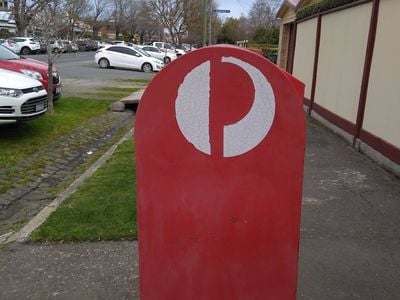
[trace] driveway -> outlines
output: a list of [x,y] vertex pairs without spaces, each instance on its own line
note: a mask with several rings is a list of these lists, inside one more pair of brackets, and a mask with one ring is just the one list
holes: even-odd
[[[131,86],[128,80],[142,79],[149,80],[154,77],[155,73],[145,73],[140,71],[119,69],[102,69],[98,67],[94,60],[94,56],[95,52],[78,52],[76,53],[66,53],[61,55],[54,64],[60,73],[63,83],[63,94],[66,96],[75,96],[82,92],[86,92],[95,90],[101,87],[107,86],[126,87]],[[45,53],[38,55],[30,55],[26,57],[39,60],[47,63],[48,57]]]

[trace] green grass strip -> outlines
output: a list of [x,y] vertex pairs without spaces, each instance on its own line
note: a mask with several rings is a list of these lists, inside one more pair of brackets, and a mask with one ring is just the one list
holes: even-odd
[[106,113],[110,105],[114,101],[110,100],[101,100],[85,99],[74,97],[64,97],[55,103],[55,112],[52,114],[47,114],[37,119],[22,123],[23,124],[0,125],[0,166],[8,168],[14,165],[26,157],[34,153],[42,147],[61,135],[65,134],[78,127],[83,126],[86,121],[91,118]]
[[65,202],[32,234],[32,240],[37,241],[87,241],[104,240],[135,239],[137,236],[136,213],[135,168],[134,159],[133,144],[132,139],[120,145],[111,158],[91,177]]
[[105,87],[101,89],[104,91],[114,92],[121,93],[126,93],[130,94],[139,90],[139,88],[135,87]]

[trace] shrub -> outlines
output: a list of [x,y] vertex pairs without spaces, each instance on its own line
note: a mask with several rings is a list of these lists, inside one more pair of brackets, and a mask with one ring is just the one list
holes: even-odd
[[277,61],[278,51],[278,45],[264,44],[249,44],[248,47],[248,49],[252,50],[257,53],[261,54],[262,52],[262,55],[274,63],[278,62]]
[[299,19],[303,19],[318,13],[319,12],[327,11],[328,10],[341,6],[354,2],[358,1],[360,0],[322,0],[320,1],[306,6],[298,10],[296,14],[298,20]]

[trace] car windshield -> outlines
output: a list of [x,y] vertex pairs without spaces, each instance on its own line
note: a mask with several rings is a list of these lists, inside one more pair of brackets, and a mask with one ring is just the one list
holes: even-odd
[[145,56],[149,57],[152,55],[150,55],[145,51],[142,49],[138,47],[133,47],[134,49]]
[[20,56],[12,51],[1,45],[0,46],[0,59],[3,60],[17,60],[21,58]]

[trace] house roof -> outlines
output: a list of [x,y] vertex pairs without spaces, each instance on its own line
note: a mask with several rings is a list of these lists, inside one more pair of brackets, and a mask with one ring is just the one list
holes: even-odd
[[287,0],[285,1],[289,3],[294,7],[296,7],[300,4],[301,0]]
[[304,0],[284,0],[282,4],[278,10],[276,15],[278,19],[279,18],[280,18],[282,13],[286,10],[284,9],[290,8],[296,11],[304,2],[307,2]]

